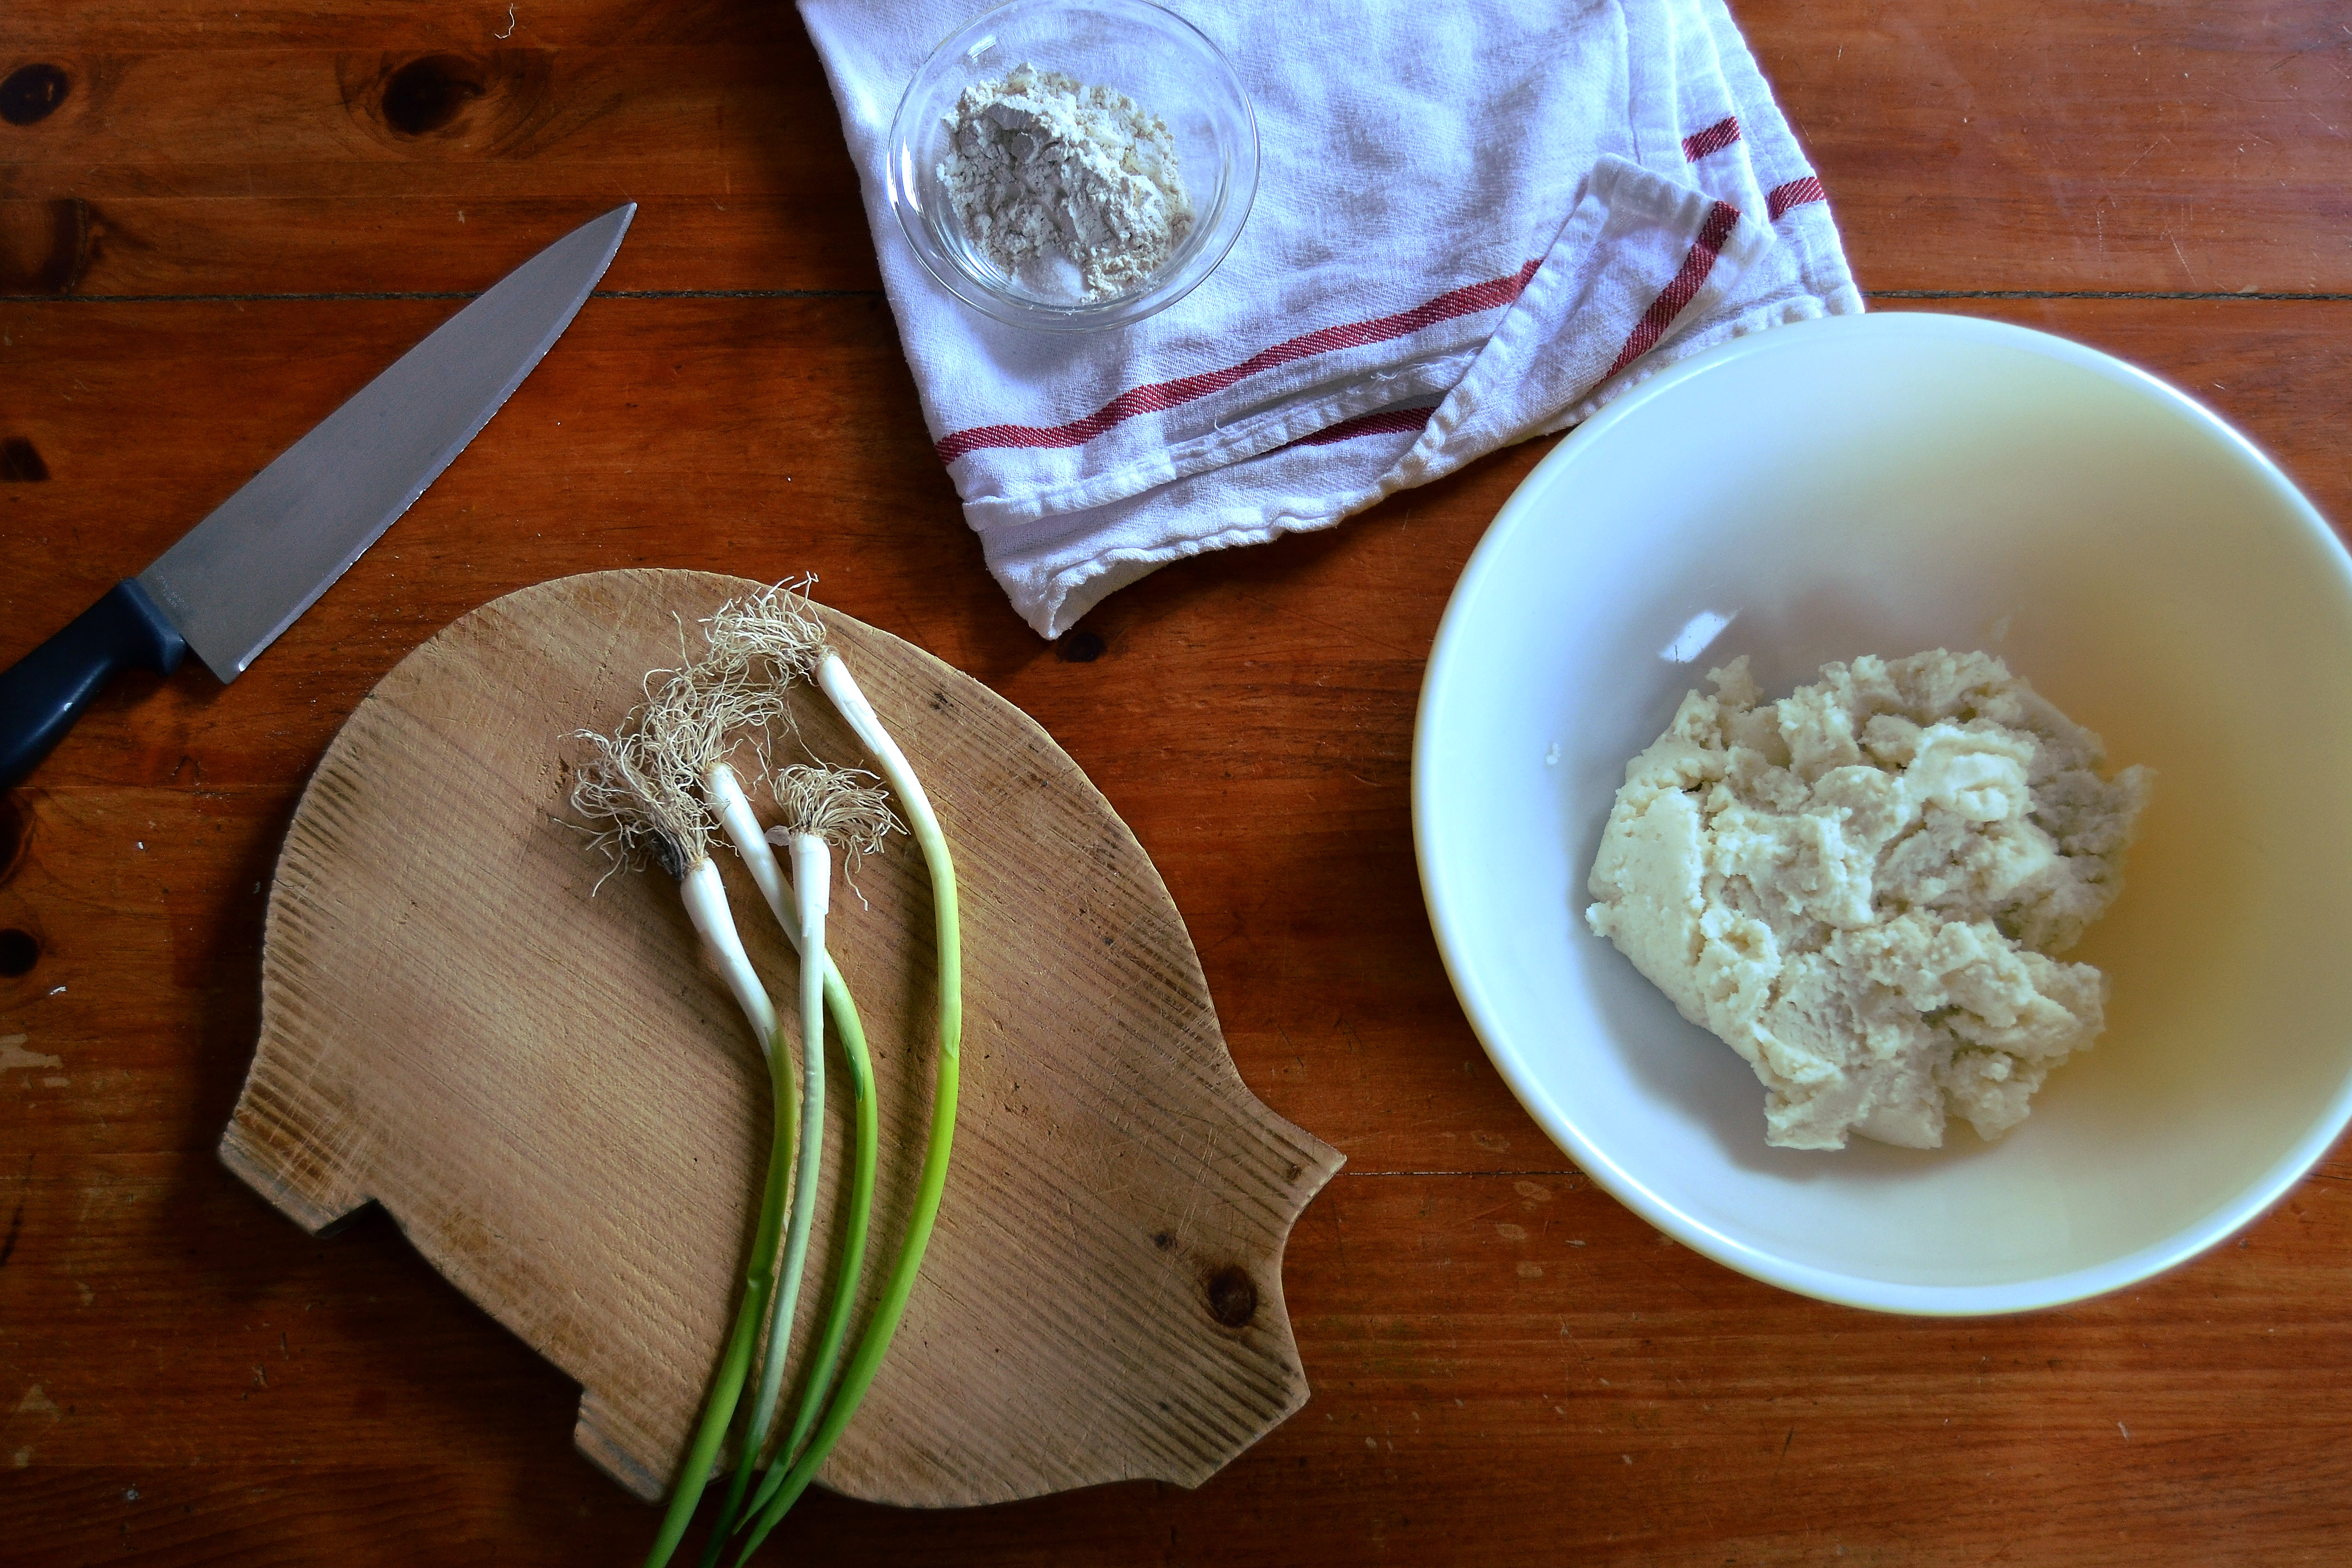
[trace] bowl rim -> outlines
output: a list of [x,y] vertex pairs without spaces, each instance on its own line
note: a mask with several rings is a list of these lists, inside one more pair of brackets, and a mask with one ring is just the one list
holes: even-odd
[[[1246,228],[1261,182],[1264,150],[1254,101],[1230,58],[1192,22],[1156,0],[1093,0],[1074,8],[1065,0],[1003,0],[968,17],[942,37],[910,75],[896,106],[884,142],[884,198],[923,271],[953,298],[999,323],[1052,333],[1078,333],[1126,327],[1158,314],[1188,296],[1221,267]],[[1232,162],[1230,181],[1214,216],[1223,231],[1211,227],[1186,268],[1167,273],[1142,288],[1094,301],[1062,306],[1014,296],[967,268],[952,251],[941,251],[919,215],[919,205],[906,188],[911,177],[909,116],[914,110],[916,89],[976,35],[998,24],[1010,14],[1074,9],[1171,27],[1198,46],[1238,109],[1245,142]]]
[[2318,510],[2272,459],[2220,416],[2166,381],[2097,349],[2040,331],[1974,317],[1908,311],[1818,318],[1731,340],[1659,372],[1567,436],[1515,489],[1468,557],[1436,631],[1416,707],[1412,797],[1414,847],[1428,917],[1448,978],[1479,1041],[1515,1097],[1534,1121],[1594,1182],[1666,1236],[1723,1264],[1769,1284],[1837,1304],[1903,1314],[1948,1317],[2015,1312],[2067,1304],[2138,1283],[2210,1248],[2281,1201],[2352,1124],[2352,1074],[2302,1135],[2258,1179],[2162,1241],[2084,1269],[1990,1285],[1921,1285],[1883,1280],[1786,1260],[1699,1221],[1650,1188],[1592,1142],[1529,1065],[1509,1044],[1454,912],[1467,899],[1435,856],[1433,818],[1439,763],[1426,739],[1471,636],[1484,584],[1505,566],[1515,535],[1541,522],[1538,499],[1614,427],[1693,381],[1737,362],[1792,352],[1813,353],[1840,336],[1911,337],[2020,349],[2094,373],[2192,420],[2270,491],[2286,516],[2317,537],[2334,563],[2342,590],[2352,599],[2352,555]]

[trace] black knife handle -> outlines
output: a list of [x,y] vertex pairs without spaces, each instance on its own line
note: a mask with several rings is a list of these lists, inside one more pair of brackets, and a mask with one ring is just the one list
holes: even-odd
[[63,629],[0,675],[0,791],[12,787],[30,773],[119,668],[143,668],[169,676],[186,653],[186,642],[134,580],[125,579]]

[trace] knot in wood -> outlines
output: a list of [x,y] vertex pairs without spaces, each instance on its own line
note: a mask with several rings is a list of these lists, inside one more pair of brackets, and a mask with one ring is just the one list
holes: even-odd
[[396,132],[419,137],[449,125],[470,102],[482,97],[487,88],[487,75],[477,63],[454,54],[435,54],[410,61],[394,71],[386,83],[381,102],[384,120]]
[[37,963],[40,954],[39,943],[31,932],[18,928],[0,929],[0,977],[16,978],[29,973]]
[[26,437],[12,436],[0,440],[0,482],[43,482],[50,478],[49,470],[34,444]]
[[1258,1305],[1258,1291],[1249,1274],[1238,1265],[1230,1265],[1213,1273],[1205,1284],[1207,1302],[1212,1318],[1226,1328],[1238,1329],[1247,1327],[1253,1320]]
[[0,119],[15,126],[30,126],[47,117],[65,100],[70,90],[70,79],[61,68],[46,62],[25,65],[0,80]]

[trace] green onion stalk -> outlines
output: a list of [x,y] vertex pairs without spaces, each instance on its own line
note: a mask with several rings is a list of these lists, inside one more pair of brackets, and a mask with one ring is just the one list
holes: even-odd
[[721,658],[772,661],[782,678],[812,678],[881,768],[924,858],[933,889],[937,938],[939,1052],[930,1126],[908,1229],[866,1327],[819,1422],[795,1454],[790,1444],[771,1463],[751,1505],[755,1513],[740,1563],[747,1559],[806,1488],[849,1425],[888,1351],[917,1281],[944,1192],[951,1152],[960,1077],[961,1000],[960,922],[952,858],[927,795],[903,754],[808,608],[809,578],[797,594],[781,585],[745,604],[730,605],[709,623],[709,643]]
[[[828,990],[843,988],[824,941],[835,845],[854,860],[880,848],[883,836],[894,826],[883,792],[861,785],[855,772],[810,765],[787,769],[772,783],[787,825],[761,836],[731,768],[720,763],[707,774],[709,797],[802,956],[800,994],[803,1041],[823,1041]],[[791,1211],[760,1383],[734,1475],[703,1561],[715,1563],[753,1477],[777,1407],[811,1233],[820,1169],[824,1086],[822,1046],[805,1051],[800,1120],[808,1133],[802,1142],[793,1188]],[[842,1270],[827,1327],[844,1329],[863,1257],[879,1127],[872,1107],[871,1073],[852,1011],[850,1026],[859,1040],[851,1079],[863,1136],[853,1180],[853,1204]],[[829,1382],[841,1335],[835,1331],[811,1362],[796,1431]],[[786,844],[792,855],[797,922],[784,922],[772,841]]]
[[[801,1105],[793,1091],[790,1058],[772,1016],[765,1045],[774,1110],[773,1134],[752,1249],[745,1264],[742,1297],[710,1394],[646,1563],[651,1568],[666,1564],[690,1522],[736,1410],[762,1329],[770,1322],[788,1184],[793,1174],[796,1142],[804,1146],[821,1142],[821,1129],[812,1125],[805,1141],[800,1140]],[[726,897],[715,866],[706,858],[699,865],[723,910]],[[780,1360],[782,1352],[771,1332],[770,1358]]]
[[680,895],[691,922],[757,1037],[770,1071],[775,1110],[768,1169],[735,1320],[647,1563],[649,1568],[667,1563],[691,1520],[735,1411],[767,1311],[782,1237],[788,1183],[800,1127],[790,1059],[774,1007],[743,949],[720,877],[708,852],[712,825],[654,712],[644,725],[626,726],[615,736],[580,732],[598,752],[580,771],[572,796],[574,808],[591,820],[611,824],[597,837],[621,867],[649,857],[677,875]]
[[[870,1055],[860,1016],[835,963],[826,955],[824,977],[825,1011],[848,1066],[855,1129],[851,1191],[834,1299],[821,1332],[786,1449],[794,1451],[814,1420],[830,1381],[855,1306],[855,1293],[867,1244],[878,1154],[878,1110]],[[797,949],[800,939],[796,918],[787,912],[786,888],[779,864],[730,769],[726,781],[730,788],[713,797],[730,838],[751,869],[782,930]]]

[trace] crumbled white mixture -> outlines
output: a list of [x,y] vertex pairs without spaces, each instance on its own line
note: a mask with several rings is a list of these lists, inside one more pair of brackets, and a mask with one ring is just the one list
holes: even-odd
[[1851,1131],[1905,1147],[1940,1147],[1948,1114],[1965,1118],[1988,1140],[2021,1122],[2048,1071],[2102,1031],[2105,980],[2095,967],[2055,960],[2120,893],[2122,858],[2152,780],[2141,766],[2102,780],[2103,745],[1989,655],[1936,650],[1892,660],[1869,656],[1824,667],[1820,682],[1764,704],[1742,658],[1708,675],[1718,694],[1688,693],[1664,735],[1629,763],[1590,879],[1589,921],[1695,1021],[1738,1050],[1765,1085],[1768,1142],[1794,1149],[1843,1149]]
[[1194,221],[1172,137],[1164,122],[1119,92],[1022,63],[1002,80],[968,87],[947,121],[951,150],[938,169],[964,231],[980,252],[1007,275],[1035,286],[1049,280],[1055,260],[1076,271],[1076,292],[1089,300],[1124,292],[1146,281],[1163,266]]

